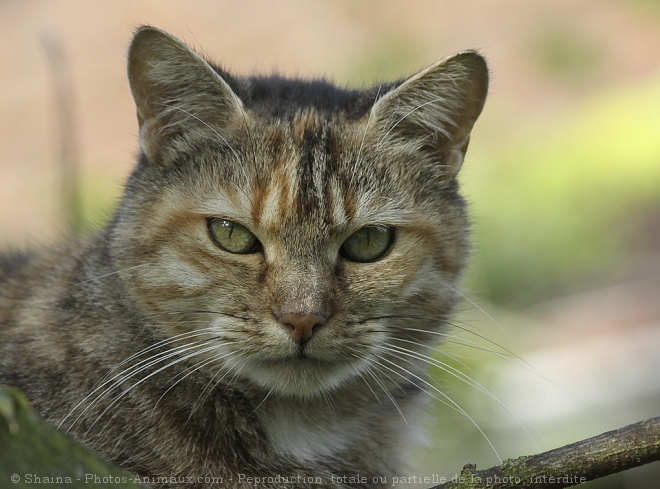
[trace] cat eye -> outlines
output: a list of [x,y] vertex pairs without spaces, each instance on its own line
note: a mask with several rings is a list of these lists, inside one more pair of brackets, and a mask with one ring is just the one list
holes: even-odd
[[231,253],[242,254],[255,253],[259,248],[259,242],[255,235],[244,226],[240,224],[226,219],[218,218],[209,218],[207,222],[208,231],[215,244],[222,249]]
[[372,262],[382,258],[392,245],[394,238],[394,231],[390,228],[382,226],[366,226],[353,233],[343,244],[340,250],[341,254],[347,259],[356,262]]

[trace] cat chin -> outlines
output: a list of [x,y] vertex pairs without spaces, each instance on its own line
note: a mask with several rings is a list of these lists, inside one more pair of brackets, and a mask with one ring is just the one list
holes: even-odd
[[305,399],[313,398],[335,390],[357,375],[360,370],[360,365],[341,364],[309,360],[292,359],[279,362],[271,362],[249,361],[242,366],[238,375],[270,394],[274,393],[281,396]]

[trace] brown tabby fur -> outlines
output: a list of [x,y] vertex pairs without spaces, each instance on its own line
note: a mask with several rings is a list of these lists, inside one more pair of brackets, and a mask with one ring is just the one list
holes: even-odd
[[[472,129],[485,101],[488,77],[484,59],[474,52],[464,52],[434,65],[406,80],[362,90],[340,89],[324,81],[291,80],[277,77],[237,78],[214,66],[170,35],[146,26],[136,32],[129,52],[128,73],[140,125],[141,155],[112,221],[101,233],[56,248],[0,257],[0,383],[23,389],[39,414],[130,471],[143,477],[183,477],[187,480],[147,480],[155,487],[208,487],[200,477],[222,477],[226,487],[251,487],[246,477],[266,477],[258,487],[386,487],[372,478],[401,475],[412,426],[419,423],[421,401],[427,394],[424,354],[440,340],[459,296],[457,288],[469,249],[468,222],[456,180]],[[341,244],[358,229],[376,224],[396,230],[392,247],[381,259],[367,263],[353,262],[340,255]],[[225,218],[242,224],[258,237],[261,247],[256,253],[232,254],[217,247],[208,235],[207,218]],[[327,322],[301,347],[280,320],[285,314],[321,315]],[[365,484],[337,477],[359,474],[367,478]]]

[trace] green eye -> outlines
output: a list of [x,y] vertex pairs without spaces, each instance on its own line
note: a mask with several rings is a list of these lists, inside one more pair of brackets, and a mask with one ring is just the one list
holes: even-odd
[[341,248],[341,253],[346,259],[357,262],[370,262],[375,261],[383,257],[390,248],[394,239],[394,232],[391,228],[380,226],[365,226],[354,233],[344,242]]
[[210,218],[208,221],[208,230],[211,237],[215,244],[224,250],[232,253],[241,254],[246,254],[255,252],[258,248],[259,242],[255,235],[242,225],[222,218]]

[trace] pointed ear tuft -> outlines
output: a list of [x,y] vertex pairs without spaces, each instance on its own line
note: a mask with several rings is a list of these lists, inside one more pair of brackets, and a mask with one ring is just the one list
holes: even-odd
[[163,151],[174,135],[187,131],[217,132],[229,122],[242,113],[243,105],[224,79],[200,56],[173,36],[153,27],[143,26],[136,31],[128,51],[128,77],[133,97],[135,101],[140,129],[140,145],[151,163],[160,163]]
[[488,70],[484,58],[475,51],[467,51],[446,59],[429,67],[408,79],[378,100],[372,108],[370,120],[371,130],[376,132],[379,148],[402,144],[414,147],[424,155],[443,167],[443,178],[453,179],[460,169],[469,140],[470,132],[484,105],[488,87]]

